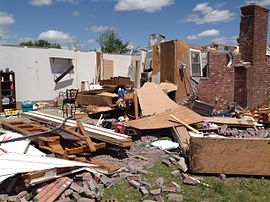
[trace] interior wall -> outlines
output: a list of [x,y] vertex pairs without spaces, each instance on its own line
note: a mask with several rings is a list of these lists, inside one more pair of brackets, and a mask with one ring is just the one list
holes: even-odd
[[132,57],[131,55],[127,55],[111,54],[103,54],[103,59],[110,60],[114,61],[113,62],[114,69],[113,70],[113,75],[114,77],[119,76],[128,77],[132,77],[133,72],[131,70]]
[[[94,81],[96,60],[95,57],[95,52],[75,52],[71,50],[57,49],[28,48],[19,47],[0,46],[0,69],[10,68],[10,71],[15,71],[15,79],[16,95],[17,101],[30,100],[36,101],[39,100],[51,100],[58,96],[60,91],[64,91],[68,88],[80,88],[80,80],[87,80],[90,82]],[[50,59],[54,57],[57,58],[71,58],[74,66],[74,73],[68,74],[60,81],[56,85],[54,81],[55,77],[61,74],[54,74],[51,68]]]

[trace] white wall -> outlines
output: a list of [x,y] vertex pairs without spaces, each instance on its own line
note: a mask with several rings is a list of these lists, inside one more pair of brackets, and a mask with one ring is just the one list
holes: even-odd
[[[59,91],[65,91],[66,88],[80,88],[80,80],[87,80],[91,83],[95,77],[96,61],[96,56],[95,52],[75,52],[71,50],[56,49],[29,48],[19,47],[0,46],[0,69],[8,68],[15,72],[16,90],[16,95],[17,101],[28,100],[49,100],[53,99],[59,95]],[[51,62],[53,57],[58,58],[71,58],[74,66],[75,67],[71,74],[66,75],[63,79],[56,84],[54,83],[55,76],[59,76],[61,74],[53,74]]]
[[103,54],[103,59],[113,60],[113,65],[114,69],[113,74],[114,77],[119,76],[128,77],[132,77],[131,67],[132,57],[131,55],[127,55],[109,54]]

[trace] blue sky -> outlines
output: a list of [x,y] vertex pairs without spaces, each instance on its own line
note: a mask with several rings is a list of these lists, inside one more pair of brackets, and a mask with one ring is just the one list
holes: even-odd
[[[0,0],[0,30],[1,44],[18,44],[22,41],[42,39],[59,43],[65,48],[73,48],[75,44],[84,50],[95,49],[99,48],[98,44],[95,42],[101,32],[105,29],[114,29],[122,40],[129,42],[131,46],[143,48],[147,46],[150,33],[158,33],[164,35],[167,40],[176,39],[187,41],[188,43],[198,45],[205,45],[213,42],[234,43],[239,34],[240,12],[240,6],[250,2],[247,0],[211,0],[207,1],[197,0]],[[270,0],[256,0],[256,2],[266,7],[270,7]]]

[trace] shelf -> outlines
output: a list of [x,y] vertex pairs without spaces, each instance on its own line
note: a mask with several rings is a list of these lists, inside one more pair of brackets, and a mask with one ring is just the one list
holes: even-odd
[[15,85],[15,73],[12,71],[7,72],[1,71],[0,72],[0,98],[4,98],[5,97],[9,98],[12,103],[7,104],[3,104],[0,99],[0,112],[2,112],[6,109],[16,109],[16,102]]

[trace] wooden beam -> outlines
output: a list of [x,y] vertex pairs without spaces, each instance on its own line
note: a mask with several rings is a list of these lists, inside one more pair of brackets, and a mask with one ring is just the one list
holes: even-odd
[[[83,127],[84,126],[86,131],[90,133],[86,136],[108,143],[122,147],[130,147],[132,143],[132,139],[128,136],[123,134],[117,133],[111,130],[99,127],[98,127],[88,124],[83,123]],[[59,117],[51,115],[36,111],[31,111],[33,112],[25,112],[24,115],[40,120],[41,120],[53,123],[56,125],[62,123],[63,119],[62,117]],[[70,120],[68,120],[65,125],[68,126],[77,126],[76,121]]]
[[74,69],[74,66],[72,65],[66,69],[63,73],[54,80],[55,83],[58,83],[63,77],[64,79],[64,75],[65,76],[71,71]]
[[138,119],[139,117],[139,108],[138,99],[137,92],[134,92],[133,99],[134,105],[135,119]]
[[270,176],[270,138],[251,138],[247,139],[241,138],[221,138],[199,137],[191,137],[190,146],[190,168],[193,173],[225,174],[248,175],[255,175]]

